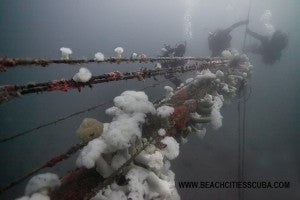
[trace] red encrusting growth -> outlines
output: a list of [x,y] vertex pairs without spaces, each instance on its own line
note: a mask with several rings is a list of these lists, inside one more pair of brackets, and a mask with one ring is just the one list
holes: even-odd
[[[189,113],[191,112],[195,112],[197,105],[196,100],[192,99],[188,99],[190,100],[187,100],[181,105],[175,107],[174,110],[174,111],[170,117],[175,123],[176,124],[176,128],[181,129],[185,127],[187,122],[189,121]],[[176,100],[176,97],[175,98]]]
[[176,128],[180,129],[184,127],[188,121],[189,119],[189,114],[188,107],[184,105],[181,105],[176,107],[175,106],[173,114],[171,115],[171,119],[175,122],[176,126]]
[[174,137],[176,135],[177,131],[176,129],[172,127],[173,128],[171,128],[167,130],[166,131],[166,136],[169,136]]
[[159,149],[163,149],[167,147],[167,145],[161,142],[161,140],[163,137],[160,138],[160,139],[156,140],[155,146]]
[[108,79],[117,80],[115,79],[120,79],[124,76],[121,72],[117,71],[112,71],[114,72],[107,73],[106,75]]
[[16,85],[5,85],[1,87],[0,88],[1,89],[5,90],[9,92],[10,91],[15,91],[16,89]]
[[60,187],[56,190],[54,190],[51,194],[51,199],[60,200],[80,200],[85,199],[87,193],[91,192],[92,187],[93,189],[103,181],[103,179],[95,169],[88,169],[80,168],[70,172],[62,179],[62,183]]
[[59,162],[65,159],[65,156],[61,155],[54,157],[45,164],[45,167],[53,167],[55,165]]
[[81,91],[81,87],[78,85],[77,85],[75,81],[67,80],[62,80],[60,81],[54,81],[50,82],[50,84],[48,86],[48,91],[53,91],[57,90],[66,92],[70,89],[73,88],[77,88],[79,92]]
[[176,92],[175,96],[174,94],[174,99],[180,101],[182,101],[187,100],[191,98],[191,96],[187,91],[183,90]]

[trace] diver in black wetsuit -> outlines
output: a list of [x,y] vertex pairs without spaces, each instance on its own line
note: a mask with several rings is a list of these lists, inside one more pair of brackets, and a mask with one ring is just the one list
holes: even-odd
[[165,45],[163,52],[162,58],[163,57],[172,57],[170,56],[177,57],[183,57],[185,53],[186,49],[186,41],[182,44],[180,44],[173,48],[169,45]]
[[273,64],[277,61],[280,60],[282,54],[281,53],[287,46],[288,42],[288,38],[286,34],[280,31],[275,31],[271,37],[270,39],[268,36],[264,36],[254,32],[249,29],[247,29],[247,34],[260,41],[262,43],[258,46],[253,46],[248,49],[249,50],[253,53],[258,54],[260,54],[264,63],[272,65]]
[[[183,57],[186,51],[186,42],[182,43],[184,44],[180,44],[173,48],[169,45],[165,45],[164,50],[162,54],[163,57]],[[175,68],[183,65],[187,62],[183,60],[179,60],[181,61],[172,61],[164,62],[160,65],[162,65],[162,68]],[[176,87],[180,86],[181,82],[181,80],[174,74],[166,74],[165,77],[166,78],[172,82]]]
[[232,36],[231,38],[230,32],[234,29],[242,25],[245,25],[249,23],[249,20],[243,20],[245,21],[241,21],[234,24],[228,28],[226,29],[220,29],[214,32],[215,33],[210,33],[209,37],[208,38],[209,49],[210,49],[212,53],[211,57],[221,56],[221,53],[225,50],[230,48],[231,46],[230,41],[231,43]]

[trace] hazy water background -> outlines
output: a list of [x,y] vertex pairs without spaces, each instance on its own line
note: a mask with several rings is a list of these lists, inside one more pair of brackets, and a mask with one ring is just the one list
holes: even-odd
[[[60,58],[59,48],[63,46],[70,47],[74,52],[72,56],[77,58],[93,56],[95,52],[100,51],[110,57],[115,47],[122,46],[127,56],[134,52],[155,56],[159,54],[163,44],[173,44],[186,39],[184,17],[187,7],[187,1],[179,0],[115,0],[105,1],[87,0],[83,1],[75,0],[48,1],[26,0],[21,1],[11,0],[2,0],[0,6],[0,55],[33,58],[37,57]],[[299,126],[300,108],[298,103],[300,99],[299,40],[298,12],[300,8],[300,3],[296,0],[269,0],[263,1],[253,0],[250,28],[261,30],[258,20],[265,9],[270,9],[273,15],[273,23],[275,27],[282,29],[289,33],[290,38],[289,46],[280,62],[273,66],[264,66],[258,57],[250,56],[252,62],[255,67],[251,82],[252,92],[251,97],[247,103],[247,120],[246,159],[245,177],[249,180],[284,180],[291,181],[291,188],[278,190],[250,190],[245,192],[245,199],[299,199],[300,195],[300,167]],[[98,85],[91,89],[83,89],[81,94],[74,90],[67,93],[56,92],[25,96],[0,106],[0,135],[4,137],[99,103],[108,101],[125,90],[130,89],[137,90],[153,83],[153,79],[144,82],[130,81]],[[202,141],[193,136],[187,144],[182,146],[180,155],[173,163],[172,167],[176,175],[176,180],[231,180],[237,177],[237,102],[223,108],[221,113],[224,117],[223,126],[219,131],[210,131]],[[108,121],[103,108],[75,117],[64,122],[35,132],[27,136],[0,145],[0,185],[2,186],[43,163],[52,156],[61,152],[77,142],[75,131],[84,117],[94,117],[103,121]],[[246,17],[248,1],[194,0],[191,4],[191,28],[193,36],[188,42],[187,56],[209,56],[207,44],[208,31],[212,31],[218,28],[226,28],[236,21]],[[57,65],[46,68],[16,68],[0,74],[0,84],[25,83],[32,81],[38,82],[71,77],[77,72],[80,66]],[[237,190],[202,190],[186,189],[178,191],[183,199],[237,199]],[[94,75],[114,70],[126,71],[138,68],[141,65],[98,65],[92,64],[87,66]],[[61,175],[74,166],[74,158],[49,170]],[[232,45],[239,48],[243,39],[244,27],[234,31]],[[162,86],[145,91],[152,101],[164,93]],[[22,195],[25,183],[0,198],[7,199]],[[234,10],[227,9],[230,3]],[[151,67],[151,63],[143,66]]]

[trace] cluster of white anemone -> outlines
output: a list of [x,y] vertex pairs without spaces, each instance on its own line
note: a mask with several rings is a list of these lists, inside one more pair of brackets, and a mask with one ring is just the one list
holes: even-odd
[[[62,47],[60,48],[61,54],[61,59],[65,60],[69,60],[71,54],[73,53],[71,49],[66,47]],[[124,53],[124,49],[121,47],[117,47],[114,49],[115,57],[115,58],[120,59],[122,58],[122,54]],[[100,62],[105,60],[105,57],[103,53],[99,52],[97,52],[96,54],[95,52],[94,59],[95,61]],[[137,53],[132,53],[131,58],[134,59],[138,59],[136,58],[142,59],[148,57],[144,54],[142,54],[138,55]],[[160,63],[157,63],[157,67],[160,68],[162,68],[161,67]]]
[[[86,68],[81,68],[78,73],[75,74],[73,78],[74,81],[77,82],[88,82],[92,76],[92,75],[88,69]],[[61,54],[61,59],[64,60],[68,60],[70,59],[70,55],[73,53],[71,49],[66,47],[62,47],[60,48]],[[124,50],[122,47],[118,47],[114,49],[115,57],[117,59],[121,59],[123,54]],[[99,52],[98,52],[94,55],[94,59],[96,62],[100,62],[105,61],[105,57],[103,53]],[[137,53],[133,53],[131,57],[133,59],[138,59],[136,58],[143,59],[147,57],[145,56],[147,55],[143,54],[138,55]],[[159,63],[156,64],[156,69],[161,69],[161,64]]]
[[[222,125],[222,116],[220,111],[223,105],[224,97],[229,97],[225,99],[230,99],[236,95],[238,85],[241,81],[246,79],[252,71],[253,66],[250,63],[248,57],[244,54],[239,54],[236,49],[230,49],[222,52],[222,56],[225,58],[238,60],[236,70],[228,70],[228,66],[223,67],[222,70],[217,70],[214,74],[208,69],[198,72],[198,75],[193,79],[189,79],[186,84],[201,84],[204,82],[210,82],[216,86],[216,90],[214,94],[206,94],[201,101],[208,102],[212,105],[210,117],[210,126],[214,129],[219,129]],[[206,127],[202,124],[199,123],[190,128],[202,139],[206,133]],[[202,116],[198,113],[193,113],[193,118],[197,117],[199,118]]]
[[70,55],[72,54],[72,50],[70,48],[62,47],[60,49],[62,55],[61,59],[66,60],[68,60]]
[[47,173],[43,174],[40,174],[35,176],[30,179],[25,189],[25,196],[21,197],[16,200],[50,200],[49,193],[55,189],[60,186],[61,183],[57,175],[52,173]]
[[[98,173],[105,178],[110,176],[113,172],[121,167],[143,144],[147,142],[143,137],[141,127],[146,121],[147,114],[155,115],[159,117],[163,120],[169,117],[174,111],[173,107],[164,105],[157,108],[149,101],[148,97],[144,92],[130,91],[125,91],[121,95],[114,98],[114,106],[106,110],[106,114],[111,115],[113,120],[109,123],[101,123],[93,119],[85,119],[78,129],[77,133],[80,140],[85,141],[91,141],[83,148],[78,157],[76,163],[78,167],[84,167],[89,169],[95,167]],[[161,150],[151,143],[135,158],[135,164],[131,164],[129,169],[125,175],[129,184],[120,186],[115,182],[99,191],[92,199],[96,200],[119,199],[130,199],[134,200],[143,199],[165,199],[167,200],[180,199],[175,186],[175,175],[170,169],[170,161],[176,158],[179,154],[179,143],[172,137],[166,135],[166,130],[162,128],[157,131],[158,135],[163,138],[160,142],[167,146]],[[182,88],[209,82],[216,86],[216,91],[212,94],[207,94],[201,99],[197,99],[201,102],[206,102],[211,105],[210,124],[215,130],[222,126],[222,117],[220,110],[223,105],[224,96],[235,96],[239,81],[246,78],[251,71],[252,67],[247,56],[238,54],[237,51],[232,49],[222,53],[223,57],[239,60],[239,66],[235,71],[229,70],[226,66],[214,73],[207,69],[197,73],[196,78],[189,78],[186,83]],[[53,174],[42,174],[34,177],[30,180],[26,188],[25,195],[22,200],[38,199],[49,200],[47,194],[52,190],[59,186],[60,182],[57,176]],[[73,79],[82,82],[90,80],[91,75],[87,69],[82,68]],[[186,129],[193,131],[201,138],[205,137],[206,131],[206,127],[199,123]],[[174,94],[172,87],[166,86],[166,98],[171,98]],[[195,118],[201,118],[200,114],[196,112],[191,114]],[[187,141],[183,139],[182,142]]]
[[[88,82],[92,76],[92,75],[88,69],[86,68],[81,68],[78,73],[75,74],[73,78],[74,81],[77,82]],[[62,47],[60,48],[61,54],[61,59],[64,60],[68,60],[70,59],[70,55],[73,53],[71,49],[66,47]],[[115,57],[117,59],[121,59],[123,54],[124,50],[122,47],[118,47],[114,49]],[[103,53],[99,52],[98,52],[94,55],[94,59],[96,62],[100,62],[105,61],[105,57]],[[136,58],[143,59],[147,57],[145,56],[147,55],[143,54],[138,55],[137,53],[133,53],[131,57],[133,59],[138,59]],[[160,63],[156,63],[157,69],[161,69],[161,67]]]
[[[150,145],[136,157],[135,161],[142,164],[145,168],[139,166],[133,165],[130,171],[127,173],[126,177],[129,181],[127,186],[119,186],[115,183],[100,191],[94,198],[94,200],[110,199],[111,197],[116,196],[120,199],[125,198],[138,199],[142,198],[151,199],[179,199],[174,182],[174,173],[169,168],[170,164],[169,160],[175,159],[179,153],[179,145],[173,137],[166,136],[166,129],[159,129],[157,134],[164,138],[160,141],[167,146],[162,149],[157,149],[154,145]],[[214,73],[209,70],[204,70],[198,73],[195,78],[191,78],[186,81],[186,87],[191,84],[201,84],[204,82],[210,82],[216,86],[216,92],[213,94],[206,94],[201,100],[212,104],[210,119],[210,126],[214,129],[219,129],[222,125],[222,116],[220,111],[223,105],[224,98],[223,95],[227,97],[232,97],[236,95],[238,84],[241,79],[245,79],[251,71],[252,67],[249,62],[249,59],[244,55],[240,55],[236,50],[232,49],[223,54],[226,58],[235,59],[239,59],[239,65],[238,70],[229,73],[230,70],[225,66],[223,70],[218,70]],[[107,110],[111,113],[121,116],[125,109],[125,114],[129,111],[133,112],[133,109],[143,110],[137,107],[137,108],[124,109],[129,105],[127,101],[121,100],[122,104]],[[151,113],[155,114],[163,119],[168,117],[174,112],[174,108],[169,106],[161,106]],[[201,139],[205,136],[207,128],[199,123],[192,127],[187,127],[193,130]],[[173,89],[166,85],[166,98],[170,98],[173,94]],[[196,116],[201,117],[199,113],[192,113]],[[123,159],[123,164],[126,159]]]
[[[113,172],[119,168],[128,160],[139,145],[135,146],[136,141],[143,141],[141,126],[146,121],[146,113],[168,116],[175,110],[172,107],[155,109],[153,104],[149,101],[147,96],[144,92],[126,91],[114,99],[114,106],[106,110],[106,113],[113,117],[112,122],[105,124],[101,136],[91,141],[81,152],[77,160],[77,166],[89,168],[96,167],[96,170],[104,177],[110,176]],[[154,145],[150,145],[135,158],[135,162],[142,164],[148,168],[143,168],[133,164],[125,177],[129,180],[128,186],[120,186],[115,183],[103,189],[93,198],[94,200],[111,199],[126,199],[130,198],[135,199],[141,199],[144,195],[150,199],[154,198],[163,199],[179,199],[175,186],[174,175],[169,168],[169,160],[176,158],[179,153],[179,145],[175,139],[171,137],[165,137],[161,142],[168,146],[162,150],[158,149]],[[107,162],[104,155],[112,155],[111,162]],[[165,135],[165,130],[161,129],[157,132],[162,136]]]
[[84,68],[80,68],[78,73],[77,73],[73,76],[73,80],[76,82],[87,82],[91,79],[92,75],[90,71],[86,68],[82,67]]

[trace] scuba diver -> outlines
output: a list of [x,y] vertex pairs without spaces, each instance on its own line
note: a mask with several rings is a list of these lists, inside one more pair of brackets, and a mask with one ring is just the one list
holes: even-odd
[[225,50],[230,48],[231,46],[230,41],[231,43],[232,36],[231,38],[230,32],[236,28],[242,25],[245,25],[249,23],[249,20],[245,20],[236,23],[226,29],[220,29],[212,33],[210,31],[208,39],[209,49],[210,49],[212,53],[211,57],[221,56],[221,53]]
[[247,28],[246,32],[251,36],[256,39],[260,41],[262,43],[258,46],[253,46],[249,48],[250,52],[257,54],[260,54],[264,63],[272,65],[273,64],[278,60],[280,60],[281,56],[281,52],[287,47],[288,43],[288,39],[287,34],[284,33],[280,31],[275,31],[272,35],[271,37],[265,36],[259,34],[254,32]]
[[[185,42],[178,45],[177,45],[173,48],[169,45],[163,45],[165,46],[162,50],[162,57],[183,57],[186,51],[186,40]],[[161,66],[166,69],[171,68],[176,68],[176,67],[184,65],[187,61],[183,60],[179,60],[177,61],[172,61],[162,62]],[[174,73],[170,73],[165,75],[165,78],[172,82],[176,87],[180,86],[181,82],[181,81]]]
[[169,45],[164,45],[164,48],[162,50],[163,55],[161,56],[166,57],[183,57],[185,53],[186,49],[186,41],[182,44],[180,44],[173,48]]

